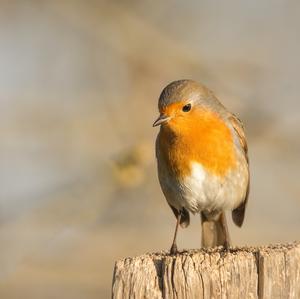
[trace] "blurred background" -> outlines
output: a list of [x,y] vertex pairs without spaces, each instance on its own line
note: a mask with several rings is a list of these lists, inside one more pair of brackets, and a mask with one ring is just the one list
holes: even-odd
[[[299,1],[171,1],[29,1],[0,1],[0,260],[0,298],[109,298],[114,261],[120,258],[169,248],[174,230],[175,219],[160,190],[156,173],[154,143],[158,128],[151,128],[157,115],[157,99],[163,87],[175,79],[192,78],[203,83],[213,90],[227,107],[238,114],[245,124],[250,150],[251,172],[251,190],[249,204],[243,229],[238,229],[230,223],[232,239],[235,245],[253,245],[292,241],[299,238],[300,218],[300,187],[299,180],[300,158],[300,81],[299,77],[300,61],[300,5]],[[200,222],[197,214],[188,229],[180,230],[178,241],[180,248],[198,248],[200,244]]]

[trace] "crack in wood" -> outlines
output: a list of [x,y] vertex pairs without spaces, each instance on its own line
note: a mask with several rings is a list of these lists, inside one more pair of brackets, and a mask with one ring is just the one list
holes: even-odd
[[113,274],[112,299],[141,298],[157,299],[172,298],[189,298],[214,298],[218,299],[233,298],[240,298],[263,299],[279,298],[300,299],[300,243],[288,244],[264,246],[256,248],[252,247],[234,248],[223,256],[220,248],[184,251],[175,256],[170,256],[167,252],[145,254],[139,257],[129,258],[116,262]]

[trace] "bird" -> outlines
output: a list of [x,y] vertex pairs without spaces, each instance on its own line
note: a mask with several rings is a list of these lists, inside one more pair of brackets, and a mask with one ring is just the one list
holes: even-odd
[[155,145],[158,175],[159,182],[163,193],[176,218],[176,225],[170,253],[174,254],[178,253],[177,240],[178,227],[186,228],[190,223],[190,213],[195,214],[199,213],[201,220],[201,244],[203,248],[219,246],[223,246],[224,250],[230,250],[231,243],[225,213],[231,210],[232,220],[240,228],[244,221],[246,206],[248,200],[250,180],[248,150],[244,127],[241,120],[234,114],[227,110],[210,89],[194,80],[185,79],[172,82],[163,89],[159,97],[158,104],[159,116],[152,127],[160,126]]

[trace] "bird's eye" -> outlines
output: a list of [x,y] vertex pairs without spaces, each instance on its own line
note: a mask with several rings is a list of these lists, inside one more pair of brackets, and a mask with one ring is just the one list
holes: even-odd
[[184,105],[182,109],[183,112],[189,112],[191,109],[191,104],[190,103],[185,105]]

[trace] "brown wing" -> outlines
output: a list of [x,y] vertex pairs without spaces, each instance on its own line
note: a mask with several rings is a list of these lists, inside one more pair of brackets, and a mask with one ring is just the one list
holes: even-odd
[[176,218],[178,217],[179,213],[181,214],[180,225],[183,228],[188,227],[190,223],[190,218],[189,213],[183,206],[182,209],[181,208],[180,212],[175,208],[171,205],[169,203],[169,205],[171,208]]
[[[240,143],[244,151],[245,157],[248,164],[248,170],[249,172],[249,167],[248,148],[246,139],[243,125],[241,121],[236,116],[232,114],[230,118],[229,119],[236,133],[239,138]],[[245,210],[248,199],[250,186],[250,179],[248,179],[248,183],[245,198],[244,200],[237,208],[232,211],[232,218],[234,222],[237,226],[241,227],[243,223],[245,214]]]

